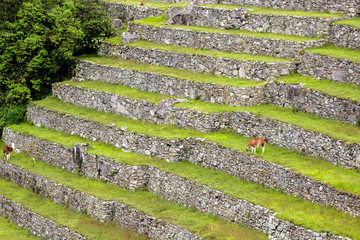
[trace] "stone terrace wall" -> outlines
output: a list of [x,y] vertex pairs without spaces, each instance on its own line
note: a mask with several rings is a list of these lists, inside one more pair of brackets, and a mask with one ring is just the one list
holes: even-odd
[[[306,236],[313,237],[317,235],[313,232],[279,219],[274,218],[274,212],[262,207],[223,193],[172,174],[163,171],[151,166],[147,167],[148,175],[148,190],[167,200],[181,204],[187,207],[194,208],[198,211],[215,214],[221,218],[237,224],[244,224],[249,227],[257,229],[267,233],[274,237],[290,238],[295,239],[299,239]],[[40,146],[41,150],[28,152],[31,156],[35,155],[40,156],[40,160],[48,162],[58,162],[58,158],[51,159],[57,154],[56,147],[62,152],[63,146],[42,140],[38,140],[34,137],[26,134],[20,134],[15,132],[10,129],[6,129],[4,133],[4,138],[8,143],[15,142],[18,150],[25,151],[35,142],[41,142]],[[313,185],[310,180],[299,175],[294,182],[304,182],[304,186],[309,187],[313,187],[314,192],[317,192],[323,188],[325,195],[332,191],[330,187],[321,183]],[[112,169],[120,172],[123,165],[119,168],[116,162],[111,159],[107,159],[108,164],[107,169]],[[93,161],[92,155],[85,153],[84,162]],[[48,144],[52,151],[45,151]],[[323,233],[322,235],[329,239],[330,236]],[[133,170],[143,172],[138,168]],[[126,185],[118,182],[119,186]],[[50,159],[46,159],[46,154]],[[290,179],[295,179],[293,175]]]
[[154,16],[156,17],[161,15],[164,11],[157,8],[152,7],[140,6],[126,4],[114,2],[109,2],[105,1],[104,3],[106,11],[107,11],[112,18],[115,18],[120,19],[123,21],[142,20],[140,19],[149,18],[150,16]]
[[303,129],[298,126],[267,118],[262,118],[248,112],[234,111],[208,114],[198,111],[187,109],[175,108],[169,108],[166,112],[156,113],[156,105],[143,100],[141,101],[134,100],[111,93],[86,89],[78,87],[73,89],[63,85],[59,88],[54,85],[53,90],[55,96],[59,97],[62,101],[95,109],[106,112],[111,112],[142,121],[149,121],[158,124],[172,124],[178,127],[189,129],[193,129],[205,132],[226,129],[230,129],[248,137],[263,136],[267,138],[269,143],[308,154],[315,157],[319,156],[332,163],[343,167],[356,169],[360,168],[360,147],[357,143],[348,144],[344,141],[334,139],[326,135]]
[[47,178],[40,176],[2,160],[0,160],[0,173],[1,177],[8,178],[12,181],[28,189],[38,189],[40,195],[51,199],[55,202],[65,205],[79,212],[88,214],[90,216],[102,222],[106,222],[113,221],[122,226],[153,239],[180,239],[184,240],[189,239],[202,239],[202,238],[188,231],[148,215],[136,209],[119,202],[102,200],[83,192],[77,191]]
[[0,195],[0,216],[5,217],[10,217],[12,222],[18,226],[24,228],[28,229],[33,234],[44,239],[71,239],[76,240],[81,239],[85,239],[87,238],[66,227],[61,226],[57,223],[53,221],[27,209],[18,203],[12,201],[8,199],[2,195]]
[[135,60],[135,61],[148,63],[154,65],[158,65],[181,69],[190,70],[200,72],[213,73],[216,75],[220,75],[229,77],[249,79],[256,81],[270,80],[280,76],[289,74],[296,71],[297,62],[293,61],[285,62],[279,62],[275,63],[269,62],[247,61],[238,59],[222,58],[217,58],[207,55],[187,54],[178,52],[164,51],[156,49],[150,49],[139,47],[134,47],[126,45],[113,45],[105,42],[101,42],[98,52],[99,55],[111,56],[124,59]]
[[[275,39],[254,37],[250,36],[229,34],[200,31],[196,31],[187,29],[164,27],[158,27],[142,24],[132,23],[130,22],[128,26],[128,32],[138,34],[144,40],[165,44],[196,48],[203,48],[211,50],[226,51],[237,53],[246,53],[260,55],[268,55],[276,57],[291,58],[299,58],[302,51],[307,48],[311,48],[323,46],[326,43],[325,40],[317,40],[298,42]],[[175,35],[177,39],[173,39]]]
[[290,108],[294,108],[307,113],[314,114],[323,118],[328,118],[355,125],[360,118],[360,102],[357,102],[346,99],[341,99],[326,94],[322,92],[306,88],[303,88],[299,85],[287,85],[283,83],[279,83],[271,82],[265,86],[264,92],[267,104]]
[[308,52],[303,57],[298,68],[298,72],[303,74],[312,76],[318,79],[328,79],[337,82],[346,83],[355,85],[360,86],[360,64],[355,63],[350,61],[346,59],[335,58],[314,53]]
[[360,51],[360,29],[352,26],[344,25],[333,24],[331,28],[329,36],[328,35],[329,41],[333,42],[336,46],[341,47],[353,48],[359,51]]
[[317,91],[306,88],[302,88],[298,85],[292,85],[278,84],[271,82],[263,86],[243,88],[232,86],[216,84],[195,82],[169,77],[147,72],[124,69],[98,64],[86,61],[77,61],[76,68],[76,72],[77,80],[82,79],[98,80],[137,88],[142,90],[180,97],[185,97],[215,103],[239,106],[252,106],[262,104],[269,104],[284,107],[294,107],[304,112],[314,114],[326,118],[330,118],[352,124],[356,124],[360,114],[360,103],[344,99],[340,99]]
[[289,35],[309,36],[310,37],[317,36],[329,33],[331,24],[335,19],[316,18],[312,17],[292,16],[275,15],[255,14],[250,13],[246,14],[239,14],[239,9],[231,9],[215,8],[200,6],[196,6],[192,14],[192,19],[190,25],[195,25],[200,26],[233,29],[231,28],[245,29],[251,31],[262,32],[266,32]]
[[[356,200],[347,202],[343,197],[345,193],[341,193],[333,188],[322,183],[301,175],[289,169],[286,169],[281,166],[268,162],[260,158],[229,149],[212,142],[191,138],[175,140],[169,140],[152,137],[153,143],[147,135],[130,132],[124,129],[120,129],[95,123],[95,122],[68,115],[61,115],[55,112],[48,110],[43,110],[31,105],[28,112],[28,118],[37,125],[55,129],[59,131],[72,132],[89,139],[93,139],[106,142],[110,144],[123,149],[123,151],[130,151],[149,156],[165,159],[172,161],[179,161],[188,160],[194,164],[224,172],[233,176],[270,187],[283,189],[287,193],[317,202],[324,205],[330,205],[352,214],[358,216],[360,212],[360,201]],[[64,122],[59,125],[53,123],[60,119]],[[350,199],[358,199],[358,197],[348,195]],[[158,151],[165,151],[160,157]],[[71,126],[76,126],[76,128],[71,129]],[[329,197],[324,198],[325,194]]]
[[166,94],[173,96],[191,98],[215,103],[242,106],[251,106],[266,103],[262,100],[263,90],[263,86],[255,87],[245,87],[243,88],[229,85],[198,82],[175,78],[149,72],[125,69],[104,65],[97,64],[93,62],[79,60],[76,64],[76,74],[77,78],[96,80],[100,79],[105,82],[124,85],[137,88],[144,91]]
[[322,12],[326,11],[333,12],[342,12],[347,13],[353,15],[358,15],[360,12],[360,4],[359,0],[305,0],[307,1],[301,0],[241,0],[222,0],[219,2],[226,4],[238,5],[247,6],[245,5],[252,6],[256,6],[272,8],[289,10],[312,11],[317,11]]

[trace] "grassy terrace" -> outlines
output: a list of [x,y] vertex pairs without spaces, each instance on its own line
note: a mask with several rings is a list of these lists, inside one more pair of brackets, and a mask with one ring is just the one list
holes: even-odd
[[[264,85],[264,82],[257,82],[244,79],[230,78],[211,74],[201,73],[153,65],[127,60],[110,57],[94,55],[85,55],[77,58],[80,59],[94,62],[98,64],[130,69],[140,71],[144,71],[145,68],[147,72],[156,73],[162,75],[186,80],[191,81],[208,83],[221,84],[239,87],[252,87]],[[338,83],[328,80],[318,80],[295,73],[278,78],[273,81],[282,81],[288,84],[307,83],[304,87],[320,91],[333,96],[344,99],[348,99],[360,102],[360,88],[356,86],[348,84]]]
[[[320,206],[301,199],[286,195],[277,190],[265,188],[259,185],[250,183],[225,174],[217,171],[200,167],[187,162],[169,163],[165,161],[133,153],[126,153],[116,148],[103,143],[99,143],[86,140],[77,136],[72,136],[56,131],[43,128],[39,128],[29,124],[22,124],[9,127],[18,132],[26,133],[43,139],[61,144],[70,148],[76,143],[81,142],[89,142],[94,148],[89,150],[90,154],[103,155],[112,158],[116,161],[134,165],[150,165],[171,173],[191,180],[198,183],[207,185],[211,188],[215,189],[266,207],[276,212],[278,217],[291,221],[295,223],[317,231],[326,231],[351,237],[354,239],[360,239],[360,220],[332,208]],[[29,160],[22,155],[14,154],[12,158],[11,162],[35,172],[41,175],[52,178],[56,177],[57,181],[64,178],[72,185],[77,184],[83,188],[89,187],[89,183],[84,181],[90,181],[78,176],[76,177],[62,169],[56,168],[37,161]],[[325,164],[328,168],[325,172],[337,177],[332,179],[348,184],[352,181],[358,188],[360,185],[356,172],[343,169],[330,165]],[[114,189],[109,185],[104,185],[101,192],[112,193],[108,188]],[[312,171],[315,173],[324,173],[324,171],[318,171],[315,166]],[[150,205],[142,204],[143,208]],[[140,192],[130,194],[138,195]],[[309,162],[309,168],[313,164]],[[91,189],[94,186],[92,180]],[[357,178],[357,180],[351,178],[353,177]]]
[[347,25],[352,26],[358,28],[360,28],[360,18],[355,18],[353,19],[341,20],[334,23],[341,25]]
[[138,47],[148,49],[156,49],[164,51],[175,52],[187,54],[193,54],[205,56],[210,56],[214,58],[229,58],[247,61],[273,62],[290,62],[293,60],[282,58],[277,58],[269,56],[258,55],[254,55],[242,53],[235,53],[216,51],[212,51],[204,49],[198,49],[187,47],[180,47],[172,45],[160,44],[153,42],[146,41],[142,40],[136,42],[123,44],[121,41],[121,37],[114,37],[116,38],[111,38],[104,41],[112,44],[116,44],[125,45],[133,47]]
[[212,74],[203,73],[177,69],[163,66],[150,65],[150,64],[127,60],[104,56],[94,55],[87,55],[78,57],[78,59],[90,61],[94,62],[99,64],[140,71],[145,71],[162,75],[170,77],[182,79],[191,81],[208,83],[221,84],[240,87],[252,87],[264,85],[264,83],[260,82],[256,82],[246,79],[230,78],[222,76],[219,76]]
[[325,79],[321,80],[317,80],[311,77],[305,76],[298,74],[294,73],[289,75],[280,77],[273,81],[281,82],[282,81],[287,84],[296,84],[305,83],[305,88],[316,90],[341,99],[348,99],[353,101],[360,102],[360,87],[349,84],[339,83]]
[[23,229],[19,227],[13,223],[11,223],[6,219],[2,217],[0,217],[0,239],[5,240],[15,240],[13,239],[22,240],[32,240],[41,239],[31,234],[29,230]]
[[[108,125],[113,124],[117,127],[127,126],[129,131],[132,131],[162,138],[171,139],[183,139],[189,137],[194,137],[203,138],[207,140],[215,142],[223,146],[240,151],[244,151],[249,139],[234,132],[228,131],[224,131],[213,133],[203,133],[198,131],[192,130],[179,129],[172,125],[158,125],[146,122],[142,122],[112,114],[104,113],[91,109],[64,103],[56,99],[49,98],[44,101],[36,103],[41,106],[58,111],[60,113],[69,113],[84,118],[93,120],[102,124]],[[269,144],[264,155],[261,157],[270,162],[276,163],[295,170],[300,173],[330,184],[336,188],[344,190],[360,195],[360,176],[358,171],[354,170],[344,169],[322,160],[318,158],[304,156],[294,151],[275,146]],[[21,131],[21,128],[17,130]]]
[[[181,8],[185,7],[188,3],[187,2],[177,3],[173,3],[159,2],[147,0],[143,0],[144,4],[144,7],[152,7],[157,8],[163,10],[167,10],[169,6],[170,7],[177,7]],[[104,0],[107,2],[115,2],[124,4],[131,5],[139,6],[139,1],[137,0]]]
[[[230,111],[248,111],[261,117],[266,117],[299,126],[305,129],[329,135],[337,139],[341,139],[350,142],[354,142],[360,144],[360,136],[358,132],[360,128],[356,126],[329,119],[325,119],[317,116],[299,112],[293,112],[292,109],[279,107],[270,105],[263,105],[247,107],[242,107],[223,105],[200,101],[201,100],[188,99],[188,102],[179,103],[173,106],[181,108],[196,110],[206,113],[212,113]],[[76,82],[66,81],[65,83],[75,86],[80,86],[86,88],[102,91],[105,91],[124,96],[132,99],[141,100],[145,100],[154,103],[159,103],[162,99],[175,98],[168,95],[165,95],[143,91],[137,89],[124,86],[100,82],[101,81],[92,81]]]
[[348,59],[350,61],[355,63],[360,64],[360,51],[348,48],[343,48],[337,47],[333,45],[328,45],[319,48],[307,49],[307,51],[314,53],[331,57],[336,58],[344,59]]
[[11,163],[26,169],[32,172],[65,185],[76,190],[84,192],[104,200],[115,200],[124,203],[159,219],[173,224],[201,235],[206,238],[215,239],[267,239],[266,234],[238,225],[232,224],[223,220],[220,220],[216,217],[208,214],[200,213],[180,205],[161,199],[154,194],[142,191],[131,191],[112,185],[102,182],[89,179],[79,175],[71,173],[63,169],[49,165],[39,161],[35,161],[27,157],[23,154],[17,154],[11,161]]
[[[108,223],[106,224],[98,222],[84,215],[82,215],[64,207],[34,193],[4,179],[0,177],[0,191],[3,196],[22,205],[28,209],[56,222],[62,226],[65,226],[85,236],[89,239],[106,239],[117,240],[121,239],[125,240],[132,239],[145,239],[145,238],[121,227],[113,223]],[[20,239],[16,237],[11,239]],[[17,159],[22,157],[16,156]],[[3,232],[0,228],[0,233]],[[30,163],[31,159],[27,161]],[[1,235],[0,235],[1,239],[3,239]]]
[[274,15],[296,16],[305,17],[327,18],[341,18],[345,17],[345,15],[340,13],[334,13],[318,12],[298,11],[294,11],[277,9],[260,7],[250,6],[229,5],[227,4],[204,4],[203,6],[218,8],[230,9],[243,8],[249,9],[249,13],[255,14]]
[[230,30],[216,28],[196,26],[176,25],[166,25],[165,23],[168,19],[164,16],[166,15],[162,15],[158,17],[152,17],[136,21],[134,23],[144,24],[156,27],[164,27],[175,28],[188,29],[196,31],[227,34],[238,35],[242,35],[260,38],[264,38],[277,39],[289,41],[293,41],[298,42],[316,40],[320,37],[307,37],[292,35],[286,35],[270,33],[260,32],[253,32],[246,30],[238,30],[228,29]]

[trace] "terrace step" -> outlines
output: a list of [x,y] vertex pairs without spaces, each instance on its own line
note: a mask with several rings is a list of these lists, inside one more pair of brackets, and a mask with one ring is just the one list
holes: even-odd
[[293,58],[300,58],[301,53],[307,48],[321,47],[327,42],[323,39],[290,36],[275,34],[257,33],[241,30],[223,30],[205,27],[187,26],[174,26],[165,24],[166,18],[162,17],[154,17],[141,21],[128,23],[128,32],[137,34],[144,40],[154,42],[161,44],[165,44],[196,48],[201,48],[218,51],[227,51],[235,53],[244,53],[262,55],[269,55],[274,57]]
[[[29,210],[18,203],[11,201],[4,196],[0,194],[0,216],[5,217],[10,217],[15,224],[19,226],[23,227],[31,231],[35,235],[42,238],[49,239],[86,239],[85,237],[70,229],[66,227],[62,227],[61,225],[38,214]],[[3,179],[0,180],[3,181]]]
[[[38,189],[25,189],[0,177],[0,196],[1,214],[5,214],[11,217],[12,221],[19,225],[28,229],[34,234],[42,238],[53,239],[141,239],[145,238],[117,225],[100,223],[88,217],[63,207],[58,204],[54,203],[47,199],[34,193]],[[4,163],[1,168],[10,163]],[[5,175],[7,172],[1,172],[1,175]],[[16,177],[21,178],[21,174]],[[28,186],[34,182],[29,182]],[[24,179],[23,183],[27,182]]]
[[[269,142],[282,147],[302,152],[315,157],[321,156],[327,161],[344,167],[358,169],[359,165],[358,153],[360,140],[357,134],[358,127],[351,125],[307,115],[303,113],[293,113],[292,110],[265,105],[252,107],[232,107],[207,103],[195,100],[179,103],[174,107],[169,106],[163,111],[157,111],[160,102],[172,97],[164,96],[139,91],[122,86],[111,85],[105,86],[92,81],[84,83],[73,83],[73,85],[85,86],[85,88],[74,88],[62,85],[54,86],[54,94],[62,100],[78,105],[94,108],[98,110],[115,113],[143,121],[149,121],[159,124],[174,124],[179,127],[190,129],[194,129],[205,132],[230,129],[238,133],[249,137],[258,136],[266,136]],[[335,145],[337,150],[335,155],[332,149]],[[318,142],[314,147],[313,141]],[[92,90],[86,88],[94,88]]]
[[[267,104],[295,109],[307,113],[314,114],[323,118],[328,118],[352,124],[357,124],[357,120],[360,116],[360,88],[346,84],[342,84],[327,80],[318,80],[298,74],[294,74],[274,79],[275,82],[254,84],[248,81],[239,81],[238,83],[232,79],[224,78],[219,81],[212,81],[213,75],[202,74],[189,77],[184,72],[174,71],[168,68],[156,68],[149,69],[152,65],[137,65],[130,61],[105,57],[87,56],[80,58],[86,60],[78,60],[76,66],[76,76],[75,81],[79,81],[82,79],[87,79],[134,87],[146,91],[168,94],[172,96],[189,98],[202,100],[207,102],[237,106],[253,106],[263,104]],[[147,68],[147,72],[142,70]]]
[[306,51],[306,53],[301,60],[298,71],[303,74],[312,76],[318,79],[325,78],[337,82],[345,83],[360,86],[360,52],[352,49],[344,48],[340,48],[332,46],[327,46],[322,48],[314,49],[310,49]]
[[265,56],[220,52],[182,47],[182,48],[143,41],[127,44],[122,44],[120,38],[114,38],[101,43],[98,52],[99,55],[109,56],[146,63],[153,65],[164,66],[180,69],[190,70],[197,72],[214,73],[214,74],[228,77],[250,79],[256,81],[270,80],[296,71],[297,62],[288,59],[276,58]]
[[286,1],[278,0],[264,0],[260,1],[256,0],[221,0],[219,1],[215,1],[213,2],[233,5],[252,6],[256,6],[270,8],[287,10],[308,11],[330,12],[331,13],[342,12],[351,15],[358,15],[360,12],[360,8],[358,0],[346,0],[342,1],[334,0],[309,0],[305,1],[299,0],[284,0]]
[[[304,36],[311,37],[326,35],[330,32],[330,28],[333,21],[344,19],[344,16],[340,14],[327,14],[319,13],[295,12],[289,11],[283,12],[279,10],[272,11],[271,9],[259,9],[255,7],[244,7],[221,4],[212,4],[214,5],[195,6],[188,24],[198,26],[228,29],[241,29],[256,32],[265,32],[278,34]],[[178,12],[177,8],[171,8],[166,13],[168,17],[174,16]]]
[[[8,175],[10,180],[17,183],[26,188],[33,188],[40,189],[39,194],[54,199],[65,205],[68,198],[68,207],[73,208],[90,216],[106,222],[112,221],[122,226],[135,230],[152,239],[204,239],[200,235],[216,238],[238,238],[243,235],[247,235],[252,239],[266,239],[266,234],[221,220],[211,215],[197,212],[161,199],[150,193],[138,191],[134,192],[101,182],[85,178],[76,174],[70,173],[63,169],[42,163],[38,161],[32,161],[22,155],[22,159],[16,158],[11,163],[2,161],[2,175]],[[249,211],[257,209],[254,213],[257,217],[259,222],[263,221],[265,226],[269,219],[274,215],[271,211],[244,201],[239,201],[240,204],[248,205]],[[206,225],[211,223],[213,230],[206,229]],[[153,217],[147,214],[152,213]],[[201,235],[193,233],[196,232]]]
[[[64,168],[72,172],[79,172],[87,177],[104,180],[108,183],[134,190],[144,190],[145,186],[151,192],[156,194],[160,197],[204,212],[210,212],[198,205],[196,201],[190,201],[191,198],[200,199],[200,197],[188,192],[192,197],[184,197],[183,189],[200,189],[195,192],[204,192],[198,184],[203,184],[199,180],[186,174],[182,166],[188,169],[192,168],[211,179],[216,177],[217,185],[221,182],[221,178],[230,185],[239,186],[238,181],[220,174],[215,174],[209,169],[200,169],[194,165],[191,166],[185,163],[178,163],[176,167],[173,163],[163,162],[136,154],[123,152],[101,144],[67,135],[59,136],[60,133],[27,125],[23,125],[4,130],[4,138],[7,144],[16,143],[16,149],[47,163]],[[333,206],[354,216],[359,215],[360,207],[360,198],[355,194],[349,193],[349,189],[340,190],[328,184],[324,184],[319,177],[315,175],[315,179],[305,176],[306,173],[299,171],[299,173],[283,166],[267,162],[259,158],[255,161],[244,158],[239,160],[235,157],[235,164],[225,161],[215,166],[200,164],[205,167],[225,172],[236,177],[255,183],[262,184],[266,187],[279,188],[285,192],[295,196],[299,196],[307,200],[324,205]],[[92,149],[90,154],[86,147],[82,147],[83,158],[81,164],[74,163],[70,148],[74,145],[79,146],[78,142],[85,142],[91,145]],[[354,182],[359,182],[360,178],[354,176],[354,172],[335,167],[331,167],[338,177],[351,176]],[[231,214],[219,212],[216,207],[211,207],[210,213],[214,214],[229,221]],[[163,179],[178,179],[177,183],[154,182],[155,176],[165,176]],[[228,188],[220,189],[207,180],[207,187],[223,191]],[[162,188],[155,187],[168,185],[174,188],[170,193]],[[200,201],[208,206],[214,205],[208,198]],[[253,220],[242,217],[243,221],[256,225]],[[348,177],[344,177],[339,184],[345,186]],[[102,156],[98,155],[105,152],[112,152],[113,155]],[[184,182],[187,182],[187,187],[183,188]],[[316,163],[312,170],[316,172]],[[36,143],[37,148],[30,147]],[[62,142],[68,142],[65,147]],[[111,174],[109,169],[116,173]],[[237,193],[231,192],[234,197]],[[174,171],[174,167],[179,169]]]
[[[331,179],[322,179],[316,173],[315,176],[313,168],[318,164],[320,174],[322,168],[326,163],[322,161],[305,157],[274,146],[268,146],[270,153],[262,156],[265,160],[248,156],[241,151],[249,140],[236,134],[226,133],[206,134],[196,133],[195,131],[181,130],[168,126],[163,127],[148,123],[139,124],[139,122],[123,119],[109,114],[101,115],[102,120],[93,118],[89,119],[68,114],[64,115],[64,110],[50,110],[37,108],[29,109],[29,120],[39,126],[43,126],[65,132],[79,135],[95,141],[103,141],[126,151],[135,152],[149,156],[172,161],[181,161],[188,160],[195,164],[225,172],[229,174],[255,182],[267,184],[264,179],[271,179],[267,174],[275,174],[274,180],[279,178],[284,172],[277,166],[278,170],[275,172],[268,172],[268,168],[275,169],[276,165],[270,164],[266,161],[281,164],[288,168],[289,167],[302,174],[309,175],[319,180],[332,181]],[[288,190],[286,185],[282,186],[283,182],[289,182],[285,179],[279,182],[274,181],[273,187],[277,187],[298,195],[298,191],[294,192],[295,188]],[[110,118],[114,126],[110,126],[105,123],[103,118]],[[60,119],[67,122],[56,125],[52,123]],[[87,113],[96,114],[93,110],[89,109],[81,109]],[[308,192],[303,192],[302,198],[309,198]],[[80,108],[63,103],[68,108]],[[253,174],[248,174],[255,169],[260,170]],[[77,126],[77,129],[71,129],[71,126]],[[207,141],[199,140],[199,138],[206,139]],[[140,129],[133,126],[141,126]],[[105,135],[99,131],[106,132]],[[142,129],[152,129],[148,131]]]
[[[276,237],[280,236],[294,238],[298,239],[306,236],[312,238],[318,234],[280,219],[274,218],[274,213],[271,211],[237,198],[235,192],[243,193],[244,191],[255,191],[255,187],[251,190],[249,188],[251,184],[245,184],[240,181],[236,184],[231,178],[221,177],[221,174],[216,174],[210,170],[201,170],[202,172],[191,171],[190,168],[197,168],[186,163],[173,165],[165,162],[153,161],[148,158],[144,158],[144,163],[148,164],[149,182],[148,189],[171,201],[176,201],[203,212],[212,211],[219,214],[228,221],[238,223],[244,220],[246,224],[252,227],[259,228],[266,232],[270,232],[271,237]],[[275,197],[280,202],[285,201],[291,205],[295,214],[307,214],[301,213],[304,209],[308,209],[313,214],[321,212],[322,216],[324,212],[334,214],[333,221],[352,221],[356,219],[347,217],[343,213],[330,209],[317,210],[315,206],[302,200],[296,200],[281,193],[270,190],[265,190],[260,187],[256,187],[256,191],[260,193],[259,198],[265,198],[265,202],[269,203],[269,198]],[[219,183],[235,184],[240,191],[236,190],[229,195],[199,184],[193,182],[193,181],[202,183],[202,179],[193,178],[197,175],[202,176],[215,177],[215,182],[211,181],[210,186],[215,183],[219,187]],[[94,147],[90,155],[84,152],[83,164],[90,166],[92,162],[96,162],[95,158],[100,160],[106,162],[106,167],[112,169],[112,171],[122,170],[118,163],[111,159],[93,155],[100,150],[100,144],[92,143]],[[14,164],[24,167],[37,174],[49,176],[58,175],[54,171],[61,171],[53,168],[46,167],[43,163],[37,162],[31,168],[31,163],[23,163],[15,160]],[[64,164],[56,150],[69,153],[66,155],[71,155],[69,148],[56,144],[47,142],[47,140],[40,140],[39,148],[49,146],[54,151],[55,159],[49,159],[54,163],[60,165]],[[79,182],[78,177],[63,173],[63,178],[56,178],[61,182],[67,182],[66,184],[81,186],[82,183],[76,184],[72,184]],[[166,169],[171,172],[176,171],[182,175],[192,176],[190,181],[152,167],[154,163],[159,166],[163,165],[167,165]],[[144,175],[145,166],[140,166],[136,168],[133,165],[133,174]],[[32,154],[43,155],[43,159],[48,162],[45,156],[45,149],[39,151],[35,150]],[[125,157],[131,161],[139,157],[134,158],[134,154],[128,154],[121,153],[123,158],[127,155],[133,155]],[[103,149],[108,156],[110,152],[115,156],[122,151],[108,151]],[[25,145],[31,144],[35,140],[33,136],[25,135],[31,138],[24,141],[29,141]],[[330,234],[322,233],[322,235],[325,239],[335,237]],[[298,208],[300,203],[308,205],[306,208]],[[316,220],[321,223],[325,215]],[[21,143],[23,137],[15,136]],[[352,222],[349,224],[355,226],[360,223]],[[351,235],[349,229],[343,232]],[[202,175],[207,171],[209,175]],[[101,168],[103,175],[104,166]],[[63,135],[62,138],[70,138]],[[68,161],[72,162],[71,156]],[[214,196],[216,196],[216,200],[214,203]],[[117,161],[122,160],[117,157]],[[129,171],[128,166],[125,171]],[[189,169],[185,171],[184,167]],[[273,224],[275,228],[270,227]],[[264,192],[263,196],[260,192]]]
[[[291,11],[310,11],[327,12],[334,13],[341,12],[347,14],[351,16],[359,15],[360,11],[359,3],[355,0],[347,0],[343,1],[331,0],[312,0],[308,1],[296,0],[297,1],[288,0],[284,1],[280,0],[265,0],[260,1],[256,0],[206,0],[207,3],[217,4],[218,3],[231,5],[248,6],[252,6],[268,8],[279,9]],[[171,3],[186,2],[191,2],[187,0],[152,0],[154,1]]]
[[12,240],[16,239],[21,240],[32,240],[41,239],[31,234],[29,230],[18,227],[14,222],[9,219],[4,218],[0,216],[0,238],[3,240]]
[[168,7],[183,7],[187,5],[187,3],[173,4],[155,2],[147,0],[143,0],[144,4],[143,6],[139,6],[139,1],[135,0],[106,0],[104,3],[105,8],[111,18],[116,19],[120,19],[125,22],[147,18],[153,16],[157,17],[164,13],[164,11],[168,9]]
[[329,38],[337,47],[341,47],[352,48],[357,50],[360,51],[360,17],[355,19],[341,20],[332,25],[330,32]]

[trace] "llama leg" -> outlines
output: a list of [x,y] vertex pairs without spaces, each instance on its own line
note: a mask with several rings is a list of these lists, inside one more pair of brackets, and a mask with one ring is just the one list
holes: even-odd
[[262,150],[262,156],[264,154],[265,148],[265,144],[262,148],[263,152]]
[[254,148],[254,154],[256,154],[256,145]]

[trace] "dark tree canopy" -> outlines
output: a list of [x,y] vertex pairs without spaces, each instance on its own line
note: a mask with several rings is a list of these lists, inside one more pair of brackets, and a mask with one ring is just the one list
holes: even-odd
[[[7,0],[1,3],[2,11],[0,43],[0,125],[5,113],[10,111],[1,111],[4,107],[9,109],[11,105],[24,106],[31,100],[41,99],[51,92],[51,84],[62,80],[68,76],[74,60],[74,54],[86,52],[94,49],[100,40],[112,34],[111,20],[98,0]],[[14,2],[18,3],[15,8]]]

